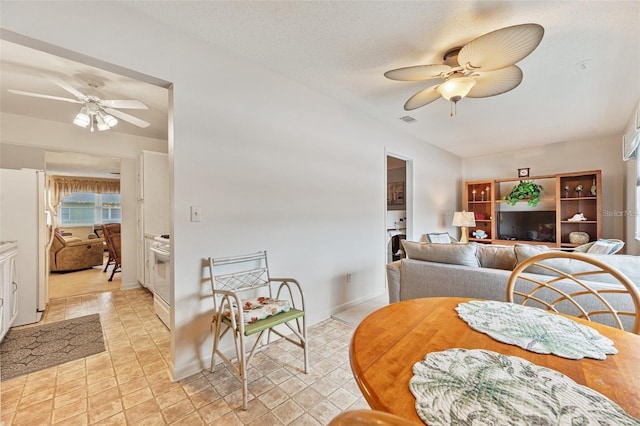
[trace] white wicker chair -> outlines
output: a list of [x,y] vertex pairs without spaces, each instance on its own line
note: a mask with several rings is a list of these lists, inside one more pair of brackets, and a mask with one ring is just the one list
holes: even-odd
[[[303,349],[304,357],[304,372],[307,373],[309,364],[305,313],[304,308],[304,298],[300,284],[293,278],[271,278],[269,275],[266,250],[253,254],[222,258],[209,258],[209,264],[214,310],[212,325],[214,336],[211,364],[211,371],[214,371],[216,355],[229,366],[232,371],[240,377],[242,383],[243,409],[247,410],[247,397],[248,389],[247,366],[258,349],[270,344],[271,332]],[[247,299],[262,296],[279,300],[285,293],[291,306],[288,311],[279,313],[245,324],[245,306]],[[219,347],[221,339],[228,331],[232,334],[235,348],[236,364],[223,354]],[[253,335],[257,336],[249,352],[245,348],[245,339]],[[285,324],[292,334],[285,334],[274,327]],[[266,342],[262,341],[266,330],[267,334]]]

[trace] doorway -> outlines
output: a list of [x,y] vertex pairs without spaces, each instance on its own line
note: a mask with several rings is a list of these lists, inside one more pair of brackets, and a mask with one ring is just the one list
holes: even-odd
[[411,177],[412,169],[412,164],[409,159],[393,154],[387,153],[386,158],[386,203],[385,222],[386,244],[386,262],[388,263],[404,257],[404,253],[401,246],[400,241],[407,238],[410,233],[412,226],[412,181]]
[[[51,211],[47,216],[48,226],[58,230],[60,236],[51,235],[51,243],[47,248],[49,259],[48,281],[49,299],[61,299],[88,294],[119,290],[123,287],[121,273],[112,274],[114,266],[113,262],[109,263],[109,251],[106,244],[102,239],[101,224],[106,223],[121,222],[121,205],[119,193],[92,193],[87,189],[76,193],[60,201],[59,206],[48,206],[48,210],[56,208],[57,214]],[[89,181],[98,180],[120,181],[120,158],[71,152],[45,151],[45,171],[47,176],[54,179],[58,176],[77,179],[81,183],[85,178]],[[59,257],[63,258],[60,265],[50,265]],[[64,246],[60,245],[60,237],[70,244]],[[86,264],[82,266],[77,260],[77,256],[81,257]]]

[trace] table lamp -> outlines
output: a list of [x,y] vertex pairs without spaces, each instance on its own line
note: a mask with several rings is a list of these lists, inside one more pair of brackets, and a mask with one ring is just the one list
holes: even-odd
[[455,212],[453,217],[452,226],[461,227],[461,236],[460,243],[468,243],[467,227],[475,227],[476,224],[473,212],[467,212],[463,210],[462,212]]

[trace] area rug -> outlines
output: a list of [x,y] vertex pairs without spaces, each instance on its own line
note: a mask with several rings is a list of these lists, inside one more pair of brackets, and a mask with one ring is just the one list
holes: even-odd
[[90,315],[63,321],[19,329],[10,329],[0,345],[0,380],[4,381],[16,377],[65,363],[105,351],[104,339],[99,314]]

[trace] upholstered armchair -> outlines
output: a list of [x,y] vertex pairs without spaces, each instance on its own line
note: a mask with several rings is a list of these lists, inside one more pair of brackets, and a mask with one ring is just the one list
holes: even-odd
[[72,271],[91,268],[95,266],[102,266],[104,259],[104,238],[97,238],[82,240],[76,237],[64,237],[57,232],[53,234],[53,239],[50,251],[50,271],[55,272]]

